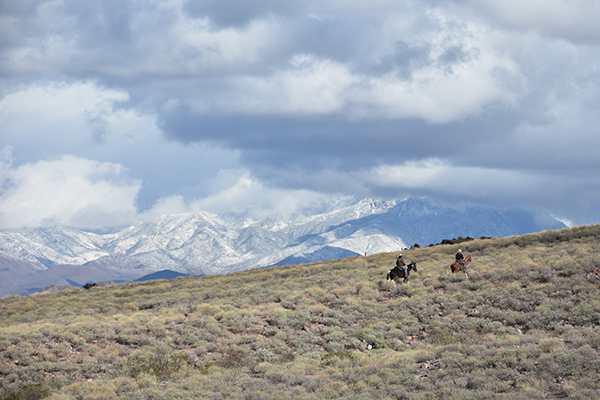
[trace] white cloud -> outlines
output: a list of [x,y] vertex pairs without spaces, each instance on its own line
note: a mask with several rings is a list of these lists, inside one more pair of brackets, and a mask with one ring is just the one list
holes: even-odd
[[[0,179],[0,229],[41,226],[60,225],[81,228],[101,228],[130,222],[136,218],[135,200],[140,188],[140,181],[128,179],[122,166],[114,163],[101,162],[70,156],[64,156],[57,160],[51,161],[40,161],[15,167],[4,167]],[[5,159],[10,154],[5,149],[2,154]]]
[[58,225],[86,229],[98,229],[132,223],[141,220],[152,220],[161,214],[171,214],[204,211],[220,214],[231,212],[248,212],[257,219],[275,215],[283,217],[290,216],[325,196],[308,190],[285,190],[268,187],[245,171],[222,171],[214,180],[214,194],[208,196],[187,201],[181,195],[170,195],[159,199],[149,210],[139,213],[136,207],[136,200],[143,182],[128,177],[127,172],[120,164],[102,162],[71,156],[64,156],[57,160],[36,162],[13,167],[11,149],[5,146],[0,153],[0,229],[10,229]]
[[191,212],[193,211],[182,196],[178,195],[173,195],[161,198],[154,204],[150,210],[146,211],[142,214],[142,218],[148,220],[154,220],[158,216],[162,214],[178,214]]
[[67,142],[75,139],[79,141],[91,139],[102,142],[109,133],[111,123],[130,118],[125,110],[120,110],[116,107],[129,99],[128,94],[121,90],[103,88],[91,81],[70,83],[35,83],[25,87],[21,87],[14,91],[5,95],[0,101],[0,128],[2,128],[4,140],[28,140],[32,137],[45,138],[44,141]]
[[594,212],[598,201],[598,195],[594,189],[600,182],[597,176],[564,174],[558,169],[503,169],[486,166],[458,166],[435,158],[420,162],[411,162],[400,165],[383,165],[361,173],[358,181],[376,191],[381,190],[425,195],[449,204],[469,202],[498,207],[531,207],[545,210],[558,216],[569,225],[573,224],[572,219],[565,216]]
[[341,115],[347,118],[378,118],[395,119],[416,118],[432,123],[450,123],[481,113],[488,105],[501,104],[511,109],[527,91],[527,82],[512,54],[504,50],[506,37],[479,22],[463,20],[461,16],[443,14],[438,11],[427,12],[427,20],[433,28],[424,30],[411,26],[415,23],[405,16],[390,16],[382,20],[379,35],[380,43],[371,43],[370,53],[361,55],[373,63],[388,56],[409,57],[405,55],[393,55],[398,40],[408,40],[414,47],[426,49],[424,60],[409,67],[408,73],[402,73],[397,66],[384,73],[376,75],[365,74],[350,62],[344,62],[309,53],[298,53],[291,56],[287,65],[274,70],[271,74],[231,76],[226,90],[197,95],[187,100],[191,108],[200,113],[220,112],[230,114]]
[[[335,32],[337,22],[346,18],[356,20],[357,28],[370,33],[360,43],[361,53],[353,54],[351,59],[327,58],[316,43],[311,44],[315,52],[305,50],[305,44],[300,42],[302,24],[286,26],[289,16],[270,14],[262,15],[241,27],[218,27],[211,22],[210,15],[195,19],[184,11],[182,2],[152,2],[131,8],[125,47],[106,48],[104,43],[93,43],[98,35],[106,35],[105,26],[95,21],[88,26],[71,26],[66,5],[45,5],[44,21],[38,21],[57,42],[67,42],[71,28],[86,32],[74,45],[76,54],[65,58],[75,60],[76,67],[64,65],[57,68],[64,70],[82,68],[88,72],[97,71],[104,75],[142,79],[147,76],[161,80],[176,77],[190,83],[183,89],[164,81],[161,90],[179,92],[176,97],[199,113],[221,112],[225,113],[307,115],[338,114],[353,118],[416,118],[435,123],[456,121],[480,112],[487,105],[497,102],[513,105],[523,89],[506,83],[522,80],[516,62],[497,51],[490,29],[479,23],[465,20],[461,15],[414,5],[398,5],[386,0],[368,6],[355,2],[305,4],[305,10],[315,19],[332,15],[332,21],[320,23]],[[355,69],[355,63],[369,63],[392,51],[398,41],[410,41],[412,45],[430,48],[430,53],[426,65],[413,67],[409,77],[399,77],[397,69],[375,76],[366,75]],[[54,65],[53,54],[67,54],[64,50],[44,51],[49,45],[41,38],[27,42],[36,50],[16,47],[15,52],[36,53],[38,58],[21,61],[27,65]],[[103,139],[107,128],[106,108],[97,103],[85,116],[97,139]],[[460,49],[472,56],[450,63],[438,60],[450,49]],[[57,29],[50,17],[63,19],[69,28]],[[15,64],[21,58],[9,55]],[[283,56],[289,60],[287,65],[281,63]],[[216,77],[210,82],[199,78]],[[295,18],[308,18],[299,13]],[[420,27],[416,20],[427,24]]]
[[503,199],[512,198],[517,198],[522,195],[524,190],[528,192],[546,187],[552,182],[551,178],[524,172],[490,168],[486,167],[458,166],[436,159],[431,159],[419,162],[409,162],[402,165],[382,165],[366,172],[362,177],[366,185],[382,188],[395,188],[409,190],[415,189],[429,192],[473,199],[491,200],[495,196]]
[[[315,191],[363,195],[404,190],[437,195],[534,203],[552,198],[563,202],[563,209],[596,210],[598,127],[598,51],[600,3],[582,0],[494,0],[408,1],[378,0],[374,2],[344,1],[254,2],[232,10],[230,2],[209,2],[198,6],[184,0],[105,2],[42,1],[4,8],[0,14],[0,87],[0,147],[12,145],[17,166],[5,162],[1,169],[15,194],[28,188],[26,182],[42,175],[42,165],[75,164],[62,156],[69,153],[101,170],[103,165],[123,165],[143,181],[137,200],[143,210],[179,212],[205,208],[217,211],[253,204],[262,212],[312,197]],[[446,164],[445,142],[473,150],[470,167]],[[113,183],[126,172],[113,170],[107,191],[136,186],[132,182]],[[49,202],[49,218],[71,222],[55,203]],[[392,165],[397,145],[402,156],[422,162]],[[21,215],[27,223],[46,223],[40,212]],[[572,206],[572,195],[555,189],[567,183],[583,206]],[[84,174],[78,184],[100,190],[99,182]],[[308,192],[280,190],[267,186],[267,182],[283,187],[308,188]],[[135,195],[127,197],[129,213],[135,216]],[[223,184],[208,190],[207,176]],[[47,182],[71,184],[66,175]],[[244,173],[216,173],[224,169],[245,169]],[[474,191],[465,193],[456,188],[466,183]],[[4,188],[1,201],[6,202],[11,192]],[[164,123],[165,133],[156,126],[155,120]]]
[[0,15],[0,22],[4,24],[3,32],[7,37],[16,38],[22,37],[28,40],[16,40],[4,49],[4,56],[0,61],[0,68],[9,73],[45,73],[52,74],[59,70],[86,74],[91,72],[124,78],[157,77],[188,76],[192,74],[221,72],[225,70],[238,70],[258,61],[266,49],[277,47],[283,36],[281,22],[269,17],[254,20],[246,26],[238,28],[220,28],[211,23],[210,17],[194,18],[184,11],[183,1],[154,1],[131,3],[116,7],[100,2],[81,3],[74,7],[69,2],[57,1],[45,1],[38,6],[37,12],[18,18]]
[[204,211],[220,215],[231,212],[243,212],[256,219],[266,218],[273,216],[287,218],[316,202],[325,199],[327,195],[308,190],[287,190],[269,187],[257,179],[251,176],[247,171],[231,170],[223,170],[214,179],[215,187],[212,195],[187,201],[181,196],[169,196],[161,199],[149,210],[141,216],[146,219],[152,219],[161,214],[167,214]]
[[344,106],[346,101],[344,92],[357,80],[343,64],[321,59],[311,55],[301,54],[293,57],[288,70],[281,70],[268,77],[245,77],[234,80],[231,93],[215,102],[215,106],[221,110],[257,114],[325,114],[339,112]]
[[260,181],[254,178],[249,173],[243,173],[234,185],[213,195],[193,202],[193,208],[210,211],[218,214],[230,211],[252,211],[254,218],[264,218],[273,215],[277,215],[281,217],[288,217],[317,200],[326,197],[321,194],[307,190],[285,190],[266,186]]
[[[511,59],[503,59],[489,52],[485,52],[479,56],[455,66],[449,72],[446,65],[432,65],[415,71],[408,80],[400,78],[393,72],[386,75],[372,77],[353,73],[345,65],[329,60],[324,60],[308,55],[294,56],[292,69],[280,71],[269,77],[249,77],[236,79],[231,92],[215,96],[217,100],[197,102],[193,109],[202,113],[213,111],[258,114],[341,114],[351,118],[387,118],[392,119],[415,118],[434,123],[444,123],[456,121],[480,112],[488,105],[497,102],[513,107],[523,92],[524,80],[518,71],[518,67]],[[511,85],[507,87],[506,80],[511,81]]]
[[112,112],[115,103],[127,101],[129,97],[126,91],[100,88],[95,83],[88,81],[70,84],[64,83],[34,83],[27,87],[22,87],[4,96],[0,101],[0,117],[5,120],[8,115],[26,115],[34,113],[41,117],[51,117],[57,119],[63,119],[79,117],[85,112],[96,114],[102,114]]
[[85,158],[116,161],[121,163],[142,158],[139,153],[156,147],[164,151],[170,147],[164,143],[161,130],[156,126],[156,116],[145,110],[139,111],[132,107],[126,107],[129,97],[127,91],[106,88],[93,81],[79,81],[65,83],[53,82],[36,82],[29,85],[15,88],[0,99],[0,146],[10,144],[14,149],[14,155],[19,163],[59,157],[65,154],[76,154]]
[[[238,66],[246,67],[250,64],[260,61],[264,51],[268,48],[276,46],[282,33],[279,22],[273,19],[264,19],[254,21],[244,28],[234,28],[216,29],[206,21],[191,20],[182,18],[171,33],[171,40],[163,43],[168,46],[179,41],[180,45],[176,50],[180,52],[178,59],[187,59],[184,65],[188,71],[196,73],[207,71],[215,71],[223,67],[236,70]],[[193,57],[189,56],[191,49]],[[173,48],[167,51],[172,52]],[[162,49],[166,53],[167,49]]]
[[597,41],[600,37],[600,31],[597,24],[600,19],[600,5],[597,1],[577,0],[530,0],[526,1],[512,0],[468,0],[469,4],[476,8],[483,9],[497,20],[508,26],[526,30],[531,29],[537,29],[542,32],[572,40],[592,40]]
[[414,73],[411,81],[400,80],[391,75],[371,79],[364,89],[356,89],[353,94],[355,117],[359,115],[366,118],[380,117],[393,118],[416,118],[432,123],[450,123],[479,113],[488,105],[496,102],[505,104],[510,107],[515,104],[519,94],[506,89],[494,74],[500,69],[509,74],[514,74],[514,68],[503,68],[500,63],[485,61],[456,67],[451,74],[445,74],[437,67],[424,68]]

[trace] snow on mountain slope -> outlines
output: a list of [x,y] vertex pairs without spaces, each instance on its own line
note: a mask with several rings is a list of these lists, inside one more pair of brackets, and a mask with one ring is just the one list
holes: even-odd
[[109,254],[97,245],[94,234],[65,228],[31,228],[13,231],[0,232],[0,254],[13,259],[31,262],[38,269],[42,270],[57,264],[82,264]]
[[116,279],[167,269],[182,273],[199,274],[223,273],[260,267],[376,253],[396,251],[415,243],[425,246],[449,238],[459,237],[504,236],[562,228],[563,224],[544,213],[518,210],[503,211],[473,207],[457,209],[433,205],[426,199],[408,199],[400,201],[360,200],[344,200],[326,203],[284,219],[272,217],[255,221],[250,214],[240,213],[219,216],[204,212],[160,216],[156,221],[139,223],[111,234],[98,234],[60,227],[0,231],[0,260],[15,260],[28,263],[40,272],[56,265],[92,265],[98,270],[119,274]]

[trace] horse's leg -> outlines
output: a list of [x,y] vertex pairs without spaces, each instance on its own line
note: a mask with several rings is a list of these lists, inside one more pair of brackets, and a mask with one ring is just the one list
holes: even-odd
[[456,262],[455,261],[452,265],[453,280],[455,283],[457,279],[456,274],[456,273],[460,271],[461,266]]

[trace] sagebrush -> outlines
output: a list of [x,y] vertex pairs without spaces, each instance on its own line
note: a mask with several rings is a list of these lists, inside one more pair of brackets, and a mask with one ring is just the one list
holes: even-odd
[[397,253],[246,271],[220,276],[192,277],[51,293],[0,298],[0,392],[5,398],[37,385],[53,399],[137,399],[198,398],[315,399],[330,398],[369,399],[487,399],[600,398],[600,225],[512,237],[480,239],[460,244],[462,251],[473,256],[468,278],[444,273],[459,245],[440,245],[403,251],[407,261],[418,261],[419,271],[411,275],[410,285],[397,285],[384,279],[388,269],[393,266]]

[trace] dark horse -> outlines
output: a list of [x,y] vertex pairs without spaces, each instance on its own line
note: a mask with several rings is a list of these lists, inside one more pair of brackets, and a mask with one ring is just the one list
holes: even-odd
[[466,269],[468,265],[471,260],[471,256],[470,254],[466,256],[464,260],[465,264],[465,268],[463,271],[463,266],[458,260],[448,265],[447,269],[447,273],[451,271],[454,274],[462,270],[466,277],[468,278],[468,275]]
[[388,280],[392,280],[397,283],[398,279],[403,278],[404,278],[403,283],[407,283],[408,281],[408,276],[410,275],[411,269],[418,273],[417,269],[417,265],[416,262],[413,262],[407,265],[407,272],[406,277],[403,269],[397,266],[387,272],[387,275],[386,279]]

